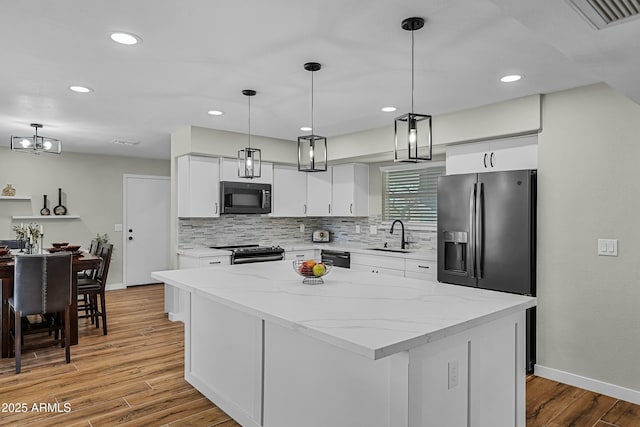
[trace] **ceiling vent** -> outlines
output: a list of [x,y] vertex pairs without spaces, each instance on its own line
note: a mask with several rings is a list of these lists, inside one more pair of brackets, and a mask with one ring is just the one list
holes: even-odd
[[640,17],[640,0],[567,0],[583,17],[597,29],[604,29],[611,25],[625,22]]
[[120,139],[113,139],[111,142],[114,144],[130,146],[134,146],[140,144],[140,141],[131,141]]

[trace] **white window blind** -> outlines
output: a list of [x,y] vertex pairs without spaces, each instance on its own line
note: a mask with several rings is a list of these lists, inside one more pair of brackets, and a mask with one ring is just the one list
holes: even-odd
[[399,219],[409,222],[422,223],[435,223],[437,219],[437,177],[445,174],[445,165],[440,165],[418,168],[382,168],[382,186],[383,190],[382,201],[382,221],[388,221]]

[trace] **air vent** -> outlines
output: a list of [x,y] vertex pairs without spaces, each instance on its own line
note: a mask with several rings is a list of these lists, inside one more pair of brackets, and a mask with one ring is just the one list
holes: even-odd
[[123,145],[134,146],[140,144],[140,141],[131,141],[120,139],[113,139],[111,142],[114,144]]
[[602,29],[614,24],[619,24],[640,17],[640,0],[567,0],[583,17],[597,29]]

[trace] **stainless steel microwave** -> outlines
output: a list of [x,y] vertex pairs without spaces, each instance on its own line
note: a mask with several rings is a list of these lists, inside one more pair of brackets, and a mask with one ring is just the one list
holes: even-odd
[[271,184],[267,184],[248,182],[243,182],[221,181],[221,214],[264,214],[271,213]]

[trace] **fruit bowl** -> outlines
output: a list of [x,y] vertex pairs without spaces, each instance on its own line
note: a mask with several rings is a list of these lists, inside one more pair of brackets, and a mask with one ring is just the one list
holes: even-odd
[[311,259],[307,260],[301,260],[297,259],[292,262],[293,269],[298,274],[303,277],[303,283],[312,285],[324,283],[322,277],[328,274],[333,266],[331,262],[327,261],[322,262]]

